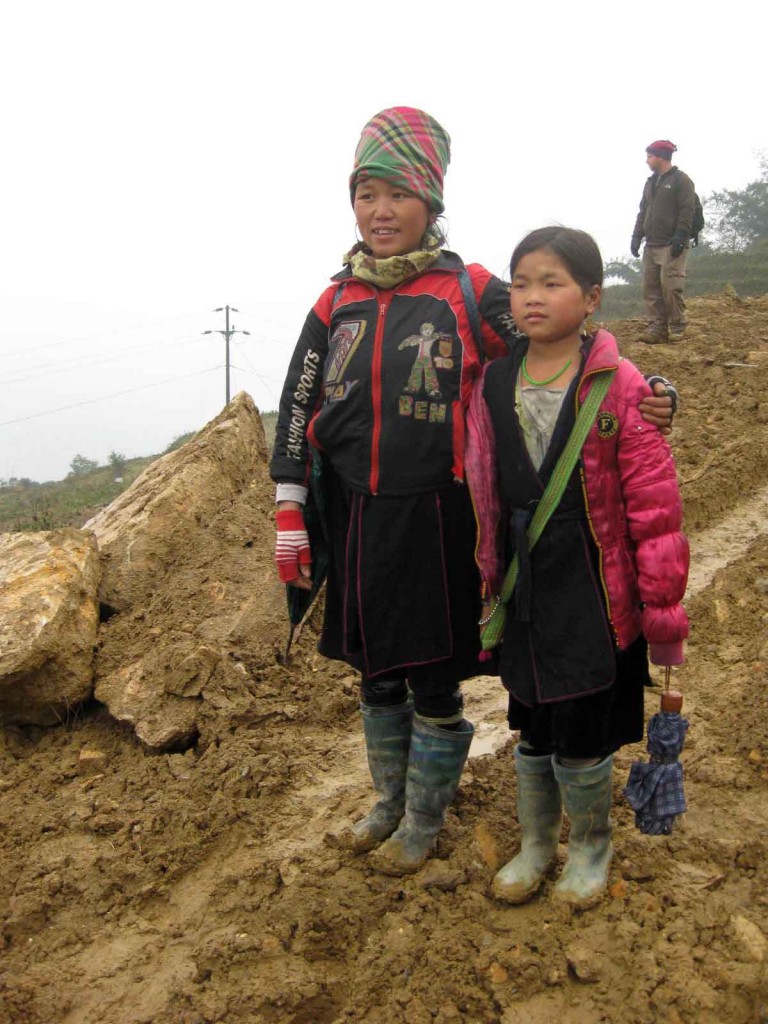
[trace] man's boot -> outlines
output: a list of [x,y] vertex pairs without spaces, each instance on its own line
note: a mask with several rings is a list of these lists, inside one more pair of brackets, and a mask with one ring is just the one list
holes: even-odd
[[639,340],[644,343],[649,344],[661,344],[666,343],[668,339],[667,328],[662,325],[651,325],[640,335]]
[[612,853],[610,810],[612,801],[612,775],[613,755],[595,765],[583,768],[568,768],[553,758],[554,773],[560,787],[563,804],[570,821],[570,831],[567,860],[560,878],[554,888],[554,896],[578,908],[585,908],[598,902],[606,888]]
[[471,723],[464,720],[456,731],[428,724],[417,714],[414,719],[406,781],[406,798],[405,813],[398,829],[370,857],[372,864],[385,874],[399,875],[417,872],[427,860],[445,818],[445,813],[457,790],[462,770],[467,758],[474,730]]
[[389,836],[397,827],[405,810],[405,790],[413,717],[413,704],[409,701],[392,707],[374,707],[360,703],[370,773],[379,798],[369,814],[342,832],[339,838],[340,845],[356,852],[369,851]]
[[528,756],[517,745],[514,751],[517,779],[517,814],[522,833],[520,853],[505,865],[495,876],[492,885],[493,895],[503,901],[515,904],[524,903],[538,890],[556,854],[562,825],[562,810],[560,790],[553,771],[552,756]]

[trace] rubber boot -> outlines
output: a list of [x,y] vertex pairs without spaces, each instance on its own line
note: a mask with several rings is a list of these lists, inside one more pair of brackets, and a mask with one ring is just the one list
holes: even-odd
[[417,872],[428,859],[445,818],[445,813],[456,793],[463,767],[467,758],[474,730],[471,723],[464,720],[457,730],[448,730],[429,724],[416,714],[414,721],[406,783],[406,804],[404,816],[397,831],[371,855],[371,863],[384,874],[401,875]]
[[369,768],[378,800],[368,815],[345,830],[339,837],[340,845],[357,853],[372,849],[395,831],[403,815],[405,807],[405,790],[413,717],[413,703],[408,702],[388,707],[374,707],[360,703]]
[[523,753],[519,745],[514,750],[517,778],[517,816],[522,830],[521,851],[495,875],[492,886],[493,895],[503,901],[515,904],[524,903],[539,889],[556,854],[562,825],[562,808],[560,790],[554,774],[552,756],[529,756]]
[[570,822],[570,831],[567,859],[561,876],[554,888],[554,896],[578,908],[588,907],[598,902],[605,891],[612,854],[610,810],[612,801],[612,776],[613,756],[611,755],[596,765],[584,768],[568,768],[553,759],[554,772],[560,788],[563,803]]

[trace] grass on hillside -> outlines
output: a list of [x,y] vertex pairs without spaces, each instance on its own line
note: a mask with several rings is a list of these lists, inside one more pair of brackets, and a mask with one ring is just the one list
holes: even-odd
[[[123,491],[151,464],[161,455],[149,456],[126,460],[120,478],[116,479],[115,470],[110,466],[100,467],[92,472],[68,476],[65,480],[43,483],[27,481],[9,486],[0,486],[0,532],[16,532],[49,530],[67,526],[80,527],[100,509],[108,505]],[[260,413],[268,445],[271,450],[274,439],[277,411]],[[168,447],[165,453],[175,450],[195,435],[194,431],[178,436]]]
[[66,526],[80,526],[97,511],[111,502],[143,472],[158,456],[150,456],[126,460],[121,479],[116,479],[114,469],[109,466],[99,468],[90,473],[68,477],[61,481],[39,484],[29,483],[0,487],[0,532],[11,532],[48,530]]

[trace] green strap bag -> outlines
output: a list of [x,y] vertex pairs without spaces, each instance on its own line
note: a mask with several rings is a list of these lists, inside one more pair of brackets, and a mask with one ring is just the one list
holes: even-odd
[[[616,370],[599,371],[590,391],[578,413],[575,424],[564,449],[557,462],[527,530],[528,550],[532,550],[543,532],[547,522],[559,504],[582,449],[587,436],[595,420],[601,404],[610,387]],[[481,640],[482,650],[492,650],[502,641],[506,617],[506,607],[513,593],[517,578],[519,563],[517,554],[515,554],[505,576],[497,603],[487,622]]]

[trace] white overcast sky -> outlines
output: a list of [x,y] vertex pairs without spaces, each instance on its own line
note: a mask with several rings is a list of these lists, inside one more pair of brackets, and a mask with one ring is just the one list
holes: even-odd
[[557,221],[593,232],[605,257],[625,256],[646,171],[644,147],[658,137],[678,144],[677,163],[692,176],[699,192],[741,187],[759,175],[758,153],[767,149],[765,68],[766,8],[760,3],[640,2],[424,3],[261,3],[254,0],[98,0],[28,0],[4,4],[0,20],[0,123],[3,141],[0,244],[0,478],[61,479],[76,453],[105,463],[112,449],[132,457],[162,451],[177,434],[198,429],[219,412],[225,398],[224,341],[202,331],[225,327],[218,306],[235,306],[234,325],[251,333],[233,337],[232,394],[247,389],[261,410],[275,409],[292,348],[307,312],[354,238],[347,179],[361,126],[380,108],[398,104],[424,107],[447,128],[454,144],[445,189],[450,247],[502,276],[513,244],[529,229]]

